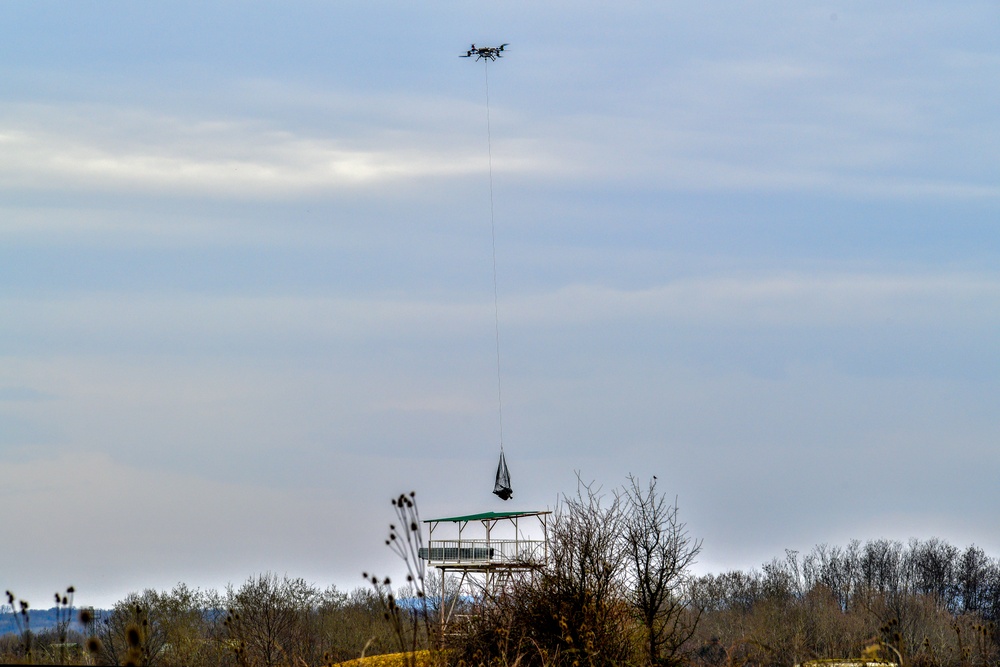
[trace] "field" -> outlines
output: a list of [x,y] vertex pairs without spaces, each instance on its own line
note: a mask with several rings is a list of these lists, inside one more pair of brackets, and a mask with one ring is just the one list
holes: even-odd
[[[411,654],[405,653],[395,653],[373,656],[339,663],[334,667],[406,667],[411,664],[415,664],[407,661]],[[417,651],[412,656],[415,660],[416,667],[428,667],[431,665],[429,651]]]

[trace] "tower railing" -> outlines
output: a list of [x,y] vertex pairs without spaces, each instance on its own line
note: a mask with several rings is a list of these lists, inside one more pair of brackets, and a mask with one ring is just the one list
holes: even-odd
[[546,559],[546,542],[542,540],[510,539],[464,539],[429,539],[428,546],[420,550],[419,556],[433,566],[444,565],[496,565],[534,567],[544,564]]

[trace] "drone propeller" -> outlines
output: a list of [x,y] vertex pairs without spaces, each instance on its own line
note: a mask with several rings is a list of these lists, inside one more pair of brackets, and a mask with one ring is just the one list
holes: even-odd
[[470,57],[475,54],[477,61],[486,59],[494,61],[498,58],[503,57],[503,52],[505,48],[510,43],[504,43],[496,47],[478,47],[473,43],[467,53],[458,57]]

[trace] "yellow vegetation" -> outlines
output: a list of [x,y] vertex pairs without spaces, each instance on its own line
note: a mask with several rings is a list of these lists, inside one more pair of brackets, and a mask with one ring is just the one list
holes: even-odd
[[406,667],[411,664],[408,660],[411,656],[415,659],[415,663],[417,667],[430,667],[431,663],[430,652],[426,650],[416,652],[412,654],[406,653],[399,653],[378,655],[337,663],[336,667]]

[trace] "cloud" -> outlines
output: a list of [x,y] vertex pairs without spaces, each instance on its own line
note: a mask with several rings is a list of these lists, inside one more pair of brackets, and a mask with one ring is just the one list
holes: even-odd
[[[856,76],[861,63],[797,53],[714,58],[704,55],[669,62],[656,76],[622,82],[631,86],[617,96],[590,97],[572,104],[519,109],[510,101],[494,110],[493,166],[497,174],[552,184],[669,191],[812,192],[864,197],[970,199],[997,198],[1000,190],[990,178],[992,163],[965,159],[990,134],[985,120],[964,124],[974,109],[948,106],[928,97],[923,77],[881,66],[866,79]],[[440,95],[389,98],[385,95],[329,92],[264,79],[228,84],[245,104],[239,116],[187,110],[177,113],[151,108],[119,108],[96,104],[7,104],[0,109],[0,185],[16,189],[161,194],[254,200],[366,192],[396,199],[410,187],[486,173],[482,107]],[[954,57],[950,69],[962,70],[964,59]],[[561,94],[550,82],[544,98]],[[943,138],[941,125],[958,128]]]
[[[58,108],[36,105],[6,105],[0,112],[0,186],[20,189],[162,194],[253,199],[281,198],[312,193],[334,194],[389,186],[487,172],[487,156],[475,134],[456,135],[445,130],[450,112],[433,121],[424,114],[422,127],[374,126],[374,119],[355,127],[335,120],[330,124],[338,135],[325,128],[284,126],[259,118],[217,120],[168,114],[144,109],[124,109],[95,105],[67,105]],[[540,150],[508,151],[493,164],[497,171],[542,172],[552,168]],[[378,99],[353,99],[352,117],[361,114]],[[400,118],[382,119],[400,124]]]
[[246,124],[185,125],[177,120],[153,119],[140,145],[123,145],[111,139],[78,130],[69,132],[51,128],[9,127],[1,137],[0,178],[7,187],[51,189],[55,184],[68,189],[126,190],[135,189],[156,192],[183,192],[202,195],[255,197],[280,195],[326,188],[359,188],[390,180],[435,176],[459,172],[480,161],[457,155],[432,155],[404,150],[359,150],[343,148],[336,143]]
[[506,305],[504,309],[519,325],[530,326],[562,325],[573,323],[621,321],[654,317],[690,325],[719,326],[738,323],[742,326],[820,327],[839,326],[859,327],[891,317],[899,324],[925,325],[939,323],[989,324],[995,320],[993,308],[986,305],[1000,303],[1000,281],[996,276],[970,274],[904,275],[854,274],[790,274],[781,274],[685,279],[654,287],[628,290],[589,285],[567,286],[548,294],[524,297]]
[[968,66],[957,60],[943,71],[918,70],[915,64],[898,64],[887,58],[869,62],[847,51],[833,55],[804,49],[766,54],[750,52],[737,57],[715,54],[673,58],[630,83],[635,87],[641,79],[644,90],[626,87],[617,94],[590,98],[521,121],[534,136],[543,136],[561,164],[576,165],[567,176],[617,187],[699,192],[803,192],[840,196],[903,199],[996,199],[1000,194],[984,145],[995,145],[995,120],[987,119],[963,95],[951,96],[942,82],[969,78]]
[[[11,316],[6,335],[25,344],[90,349],[198,350],[240,349],[287,349],[289,342],[327,344],[334,340],[361,342],[378,340],[453,341],[484,332],[492,321],[492,303],[445,297],[433,300],[375,293],[354,297],[133,294],[105,292],[65,297],[0,298],[0,307]],[[871,274],[807,274],[781,273],[683,279],[652,287],[627,289],[581,284],[506,296],[501,304],[505,327],[531,329],[646,321],[695,326],[788,327],[836,327],[859,328],[891,319],[897,326],[934,327],[990,327],[1000,316],[1000,278],[991,274],[949,273],[915,275]]]

